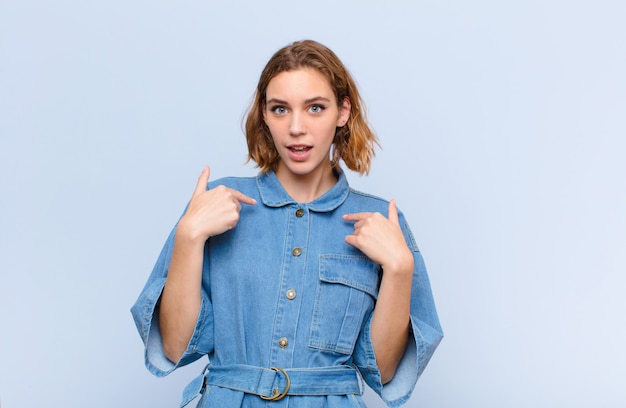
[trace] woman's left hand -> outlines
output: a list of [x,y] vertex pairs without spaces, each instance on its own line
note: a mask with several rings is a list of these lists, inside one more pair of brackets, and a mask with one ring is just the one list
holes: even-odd
[[346,237],[346,242],[360,250],[373,261],[381,265],[384,272],[396,271],[413,272],[413,256],[405,241],[399,222],[395,199],[391,200],[388,209],[388,218],[378,212],[364,212],[343,215],[343,219],[347,221],[354,221],[354,232]]

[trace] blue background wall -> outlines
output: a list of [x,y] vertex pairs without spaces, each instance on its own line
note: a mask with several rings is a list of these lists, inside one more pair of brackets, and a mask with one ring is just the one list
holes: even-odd
[[[212,177],[256,174],[254,167],[245,164],[246,150],[240,124],[262,67],[274,51],[295,39],[312,38],[329,45],[352,70],[367,102],[371,121],[383,144],[368,178],[348,174],[354,187],[388,198],[395,197],[409,220],[427,262],[446,337],[417,387],[408,407],[626,407],[626,302],[624,295],[626,264],[626,77],[626,3],[618,1],[532,1],[302,2],[108,1],[0,0],[0,400],[3,407],[177,407],[182,388],[203,363],[159,380],[143,368],[142,347],[129,313],[167,235],[188,200],[203,164],[212,166]],[[366,394],[370,407],[383,407],[375,395]]]

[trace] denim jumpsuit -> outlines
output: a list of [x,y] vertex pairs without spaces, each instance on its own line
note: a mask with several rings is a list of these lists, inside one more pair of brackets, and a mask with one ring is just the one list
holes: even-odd
[[224,185],[256,199],[257,205],[243,205],[237,227],[207,240],[204,250],[201,311],[187,349],[178,363],[173,363],[164,356],[158,318],[159,301],[168,271],[176,228],[172,231],[142,292],[131,310],[145,347],[145,362],[149,371],[158,377],[207,355],[208,367],[185,388],[181,408],[200,396],[197,407],[233,408],[238,407],[362,407],[363,380],[391,407],[400,406],[409,398],[418,379],[443,336],[437,315],[426,270],[420,253],[403,215],[399,215],[400,224],[409,248],[414,257],[410,318],[410,341],[394,377],[388,384],[382,385],[370,336],[370,324],[378,293],[382,270],[361,252],[345,242],[345,237],[353,232],[353,223],[342,220],[344,214],[368,211],[387,214],[388,201],[350,189],[344,171],[339,171],[337,183],[324,195],[309,203],[297,203],[287,194],[273,172],[263,173],[256,177],[226,178],[210,182],[208,188]]

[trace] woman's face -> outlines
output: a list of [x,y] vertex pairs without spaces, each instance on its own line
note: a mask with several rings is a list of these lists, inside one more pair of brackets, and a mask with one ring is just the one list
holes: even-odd
[[324,76],[315,69],[306,68],[290,71],[285,71],[277,75],[269,82],[266,92],[266,105],[263,111],[264,119],[269,129],[280,158],[276,175],[297,178],[313,176],[323,176],[331,172],[330,157],[329,153],[337,127],[345,125],[350,114],[350,103],[348,97],[338,106],[334,93]]

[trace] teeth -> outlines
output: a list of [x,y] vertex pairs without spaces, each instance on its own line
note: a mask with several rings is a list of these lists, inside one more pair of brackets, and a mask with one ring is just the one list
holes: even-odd
[[299,151],[303,151],[307,148],[300,146],[296,147],[292,147],[293,150]]

